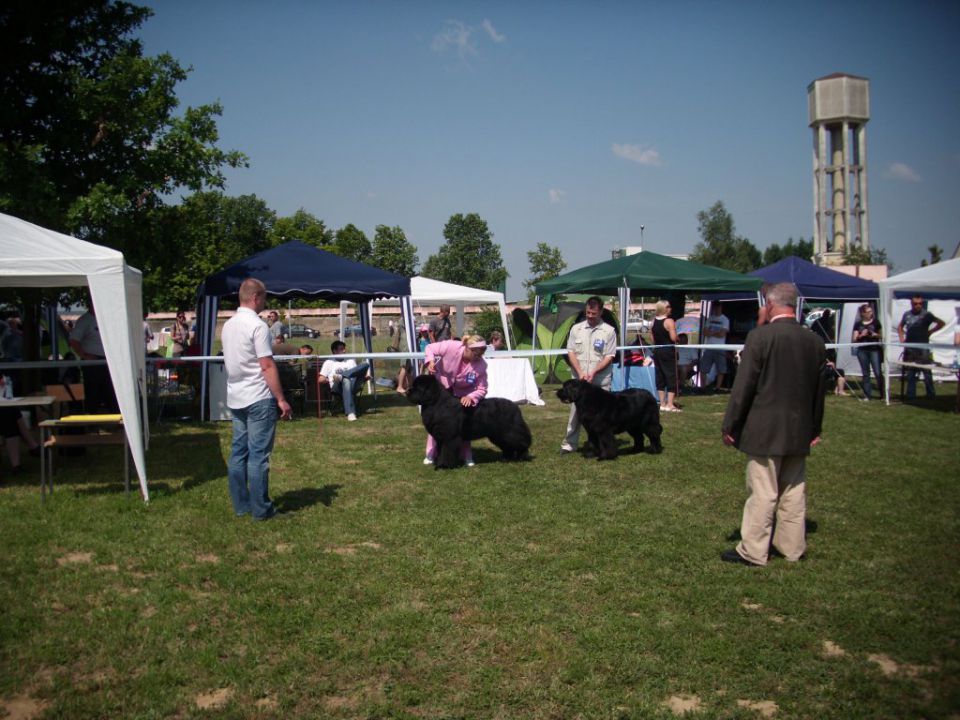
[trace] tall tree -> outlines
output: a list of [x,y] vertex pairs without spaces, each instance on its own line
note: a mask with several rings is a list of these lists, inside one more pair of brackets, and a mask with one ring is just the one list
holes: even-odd
[[290,240],[298,240],[306,244],[322,249],[331,249],[334,233],[325,227],[324,222],[302,208],[300,208],[291,216],[277,218],[272,228],[270,241],[272,246],[278,246]]
[[416,247],[408,241],[404,232],[398,225],[392,228],[385,225],[378,225],[375,230],[370,263],[380,268],[405,277],[411,277],[416,274],[419,261]]
[[541,242],[537,244],[536,250],[527,252],[531,276],[529,280],[524,281],[523,286],[528,290],[528,297],[532,300],[536,284],[546,280],[560,275],[567,266],[559,249],[552,247],[546,243]]
[[921,267],[926,267],[926,266],[938,263],[942,260],[943,250],[939,245],[936,244],[928,246],[929,260],[925,259],[921,260]]
[[362,231],[352,224],[348,224],[336,232],[333,247],[333,251],[345,258],[359,262],[365,262],[369,259],[372,249],[370,241]]
[[508,276],[503,264],[500,247],[496,244],[485,220],[475,213],[453,215],[445,225],[443,234],[446,241],[436,254],[429,257],[421,271],[424,276],[447,282],[470,285],[481,289],[500,291]]
[[859,246],[853,247],[847,246],[844,251],[843,258],[843,263],[849,265],[887,265],[890,272],[893,270],[893,264],[888,261],[886,250],[881,248],[875,248],[865,249]]
[[186,198],[180,206],[169,209],[167,222],[162,225],[165,230],[164,254],[157,256],[150,272],[145,275],[144,295],[149,306],[160,308],[190,307],[194,304],[197,286],[203,278],[251,255],[271,247],[270,237],[275,219],[274,213],[265,202],[254,195],[230,197],[215,191],[195,194]]
[[807,241],[802,238],[795,242],[791,236],[783,247],[775,243],[764,250],[762,262],[764,266],[768,266],[785,258],[793,256],[801,258],[808,261],[812,260],[814,252],[814,247],[813,240]]
[[761,267],[762,257],[759,251],[748,239],[736,235],[733,218],[726,209],[722,201],[718,201],[710,208],[697,214],[699,231],[702,241],[696,244],[689,259],[702,264],[745,273]]
[[52,3],[11,0],[0,9],[0,42],[5,58],[0,79],[0,209],[49,227],[120,249],[135,266],[149,266],[156,248],[157,226],[168,219],[161,210],[169,197],[182,189],[194,191],[224,186],[223,168],[246,165],[243,154],[219,150],[216,117],[222,113],[218,103],[186,108],[180,116],[173,115],[179,103],[173,89],[187,77],[187,71],[168,54],[144,58],[140,41],[130,36],[153,12],[119,0],[62,0]]

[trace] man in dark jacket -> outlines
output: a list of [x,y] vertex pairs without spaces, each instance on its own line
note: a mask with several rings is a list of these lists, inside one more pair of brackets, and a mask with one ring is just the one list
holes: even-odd
[[819,443],[823,417],[826,352],[823,341],[796,321],[797,289],[792,283],[778,283],[766,289],[767,323],[750,332],[745,343],[740,364],[722,425],[723,441],[748,455],[746,478],[749,495],[744,507],[740,542],[735,549],[725,551],[721,556],[724,561],[754,566],[766,566],[775,517],[777,530],[773,533],[773,547],[789,561],[800,560],[805,551],[805,461],[811,447]]

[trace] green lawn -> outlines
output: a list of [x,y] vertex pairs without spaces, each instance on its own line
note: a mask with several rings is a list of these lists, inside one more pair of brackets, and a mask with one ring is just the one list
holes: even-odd
[[946,396],[935,406],[885,406],[829,397],[823,443],[809,461],[809,558],[795,565],[776,559],[764,570],[720,563],[718,553],[734,544],[744,497],[744,458],[719,442],[725,396],[685,398],[684,413],[663,416],[665,452],[602,463],[556,453],[568,413],[546,389],[547,406],[523,408],[534,434],[533,461],[506,465],[484,441],[476,445],[477,468],[438,472],[421,464],[425,436],[415,409],[390,391],[379,395],[377,409],[348,424],[342,416],[283,423],[273,458],[272,495],[294,519],[260,524],[233,517],[225,485],[230,424],[155,426],[148,458],[152,496],[149,506],[123,493],[116,447],[61,461],[54,497],[41,506],[36,473],[0,485],[0,716],[66,718],[276,717],[289,718],[671,718],[689,707],[693,718],[952,718],[960,711],[960,491],[960,421]]

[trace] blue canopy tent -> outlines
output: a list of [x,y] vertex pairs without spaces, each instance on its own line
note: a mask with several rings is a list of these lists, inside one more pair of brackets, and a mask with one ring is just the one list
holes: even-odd
[[[791,256],[763,268],[753,271],[748,274],[762,279],[765,283],[792,282],[797,286],[801,300],[852,301],[876,300],[879,296],[879,288],[876,283],[816,265],[802,258]],[[709,301],[757,300],[756,293],[729,292],[703,295],[703,299]]]
[[[253,255],[206,278],[197,289],[198,328],[203,355],[210,355],[216,330],[219,302],[221,297],[235,297],[243,280],[252,276],[265,283],[268,295],[279,299],[308,298],[334,302],[347,300],[361,305],[360,319],[366,350],[372,352],[369,305],[372,300],[399,296],[406,330],[408,350],[413,353],[415,346],[413,314],[410,298],[410,279],[372,266],[350,260],[293,239],[282,245]],[[208,367],[204,362],[200,390],[206,398]]]

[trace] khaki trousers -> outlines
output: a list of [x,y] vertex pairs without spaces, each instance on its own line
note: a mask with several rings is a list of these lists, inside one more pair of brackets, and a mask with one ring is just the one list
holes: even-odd
[[[801,455],[787,456],[748,456],[746,479],[748,497],[744,506],[741,528],[741,540],[736,549],[742,557],[755,564],[766,565],[773,532],[773,546],[789,561],[798,561],[805,551],[805,466],[806,456]],[[773,531],[775,516],[777,528]]]

